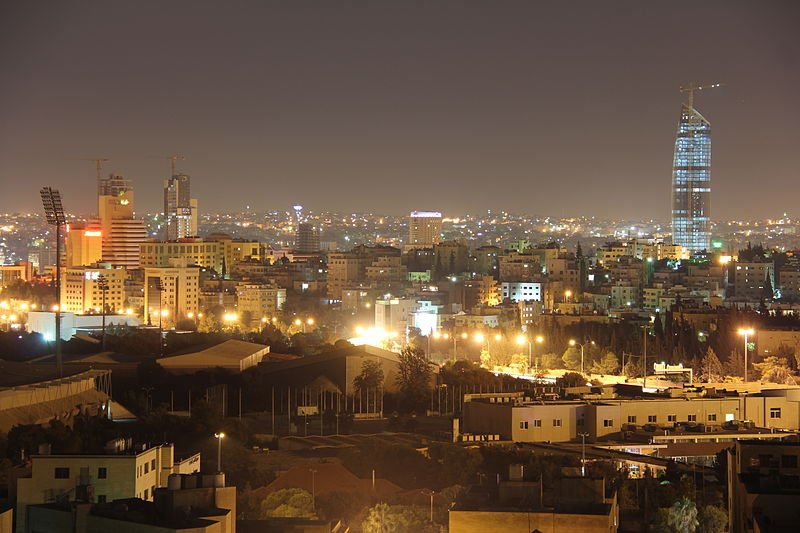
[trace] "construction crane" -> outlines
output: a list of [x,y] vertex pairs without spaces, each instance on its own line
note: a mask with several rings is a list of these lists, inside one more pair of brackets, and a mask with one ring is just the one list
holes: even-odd
[[77,160],[94,162],[96,166],[96,174],[98,193],[99,195],[100,189],[100,183],[102,179],[102,164],[110,160],[109,158],[97,157],[93,158],[71,158]]
[[693,108],[694,91],[697,91],[722,87],[725,84],[721,83],[718,83],[700,86],[694,84],[694,82],[690,82],[688,85],[680,87],[680,93],[688,93],[688,107]]
[[174,176],[176,173],[176,162],[185,160],[186,158],[185,156],[178,154],[173,154],[166,156],[150,156],[150,158],[162,159],[166,159],[170,160],[171,164],[171,175],[169,176]]

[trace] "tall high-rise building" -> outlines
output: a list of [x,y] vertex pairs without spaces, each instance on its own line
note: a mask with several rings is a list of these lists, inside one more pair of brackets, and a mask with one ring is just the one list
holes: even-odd
[[190,177],[185,174],[175,174],[164,182],[164,208],[165,240],[174,240],[197,235],[198,211],[197,199],[191,199],[190,188]]
[[102,229],[99,224],[70,224],[67,226],[66,243],[66,267],[74,267],[88,265],[96,263],[102,260],[102,252],[103,234]]
[[103,237],[102,253],[103,262],[111,263],[114,267],[139,268],[139,247],[147,238],[147,233],[143,221],[134,218],[134,194],[131,182],[120,176],[112,174],[107,178],[102,179],[98,186],[99,195],[98,200],[99,221]]
[[318,229],[309,223],[302,222],[298,224],[296,236],[296,251],[302,254],[315,254],[320,252],[320,238]]
[[711,129],[709,121],[694,108],[692,91],[696,88],[690,86],[686,91],[689,93],[688,103],[683,104],[675,144],[672,183],[672,213],[673,243],[682,246],[691,253],[710,249],[711,232],[710,213],[711,157]]
[[441,241],[442,216],[440,212],[415,211],[410,213],[408,220],[409,231],[406,245],[406,249],[425,248],[430,248]]

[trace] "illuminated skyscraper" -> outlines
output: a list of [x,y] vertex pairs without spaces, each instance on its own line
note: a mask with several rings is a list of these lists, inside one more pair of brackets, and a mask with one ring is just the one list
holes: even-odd
[[406,246],[406,250],[420,248],[430,248],[441,241],[442,215],[440,212],[431,212],[415,211],[410,214],[408,221],[409,231]]
[[683,90],[689,93],[688,103],[682,105],[681,116],[676,137],[673,168],[672,211],[673,243],[680,245],[692,253],[710,249],[711,232],[710,215],[711,167],[711,129],[709,121],[693,107],[693,90],[700,88],[690,87]]
[[164,202],[165,236],[166,240],[174,240],[197,235],[197,200],[190,197],[190,176],[183,174],[175,174],[164,182]]
[[100,225],[103,240],[102,251],[103,261],[110,263],[115,267],[138,268],[140,263],[139,258],[139,247],[147,238],[147,233],[142,220],[134,218],[134,195],[132,183],[121,176],[111,174],[108,178],[102,179],[99,184],[98,208]]
[[296,251],[302,254],[316,254],[320,252],[320,239],[319,230],[310,223],[304,222],[298,223],[298,228],[296,234]]

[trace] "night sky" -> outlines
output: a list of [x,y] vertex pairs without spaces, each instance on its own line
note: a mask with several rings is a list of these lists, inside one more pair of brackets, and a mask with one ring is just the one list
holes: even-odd
[[786,212],[800,216],[800,2],[669,1],[427,2],[258,1],[2,2],[0,12],[0,211],[39,210],[38,188],[44,184],[61,188],[68,211],[92,212],[94,203],[94,164],[71,158],[104,156],[112,159],[107,168],[134,180],[138,211],[161,210],[162,181],[169,173],[169,161],[155,157],[180,152],[202,210],[287,209],[296,202],[315,210],[403,213],[413,209],[438,209],[450,214],[502,209],[519,213],[669,218],[672,145],[683,97],[677,90],[685,82],[726,83],[725,87],[697,94],[696,105],[713,127],[712,217],[766,217]]

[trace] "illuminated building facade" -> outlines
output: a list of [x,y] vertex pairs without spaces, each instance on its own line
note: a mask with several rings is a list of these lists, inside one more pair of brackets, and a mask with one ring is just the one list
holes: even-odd
[[[104,266],[88,267],[84,266],[66,267],[63,271],[61,293],[62,311],[75,314],[98,313],[102,312],[103,301],[105,297],[106,313],[121,313],[125,303],[125,297],[124,284],[126,276],[126,270]],[[107,280],[108,287],[104,296],[99,281],[101,276]]]
[[112,174],[107,178],[100,180],[98,201],[100,224],[103,237],[103,261],[111,263],[114,267],[139,268],[139,245],[147,239],[147,233],[142,221],[134,218],[134,194],[131,182],[120,176]]
[[[200,310],[199,305],[200,290],[199,285],[199,278],[200,268],[187,266],[185,261],[177,260],[172,260],[170,267],[162,267],[144,268],[144,318],[146,323],[156,325],[160,323],[165,327],[170,327],[176,324],[179,320],[197,315]],[[162,319],[159,322],[159,313]]]
[[441,241],[442,215],[440,212],[431,212],[413,211],[408,218],[409,233],[405,249],[424,248],[429,248]]
[[320,251],[320,239],[319,230],[310,223],[299,223],[296,235],[296,251],[302,254],[318,254]]
[[180,239],[197,235],[198,204],[196,199],[190,198],[190,176],[183,174],[176,174],[164,182],[164,213],[166,233],[166,240]]
[[675,145],[673,171],[672,212],[673,243],[681,246],[692,253],[710,249],[711,232],[710,215],[711,151],[711,129],[709,121],[694,108],[690,97],[689,104],[683,104]]
[[74,267],[94,264],[102,260],[102,252],[103,236],[102,229],[99,225],[89,225],[89,226],[70,224],[66,235],[66,267]]

